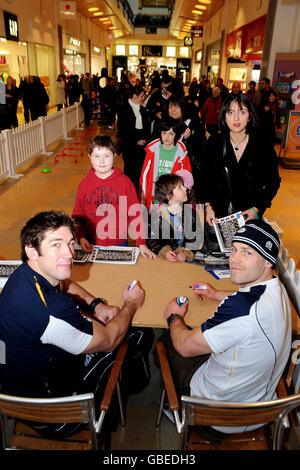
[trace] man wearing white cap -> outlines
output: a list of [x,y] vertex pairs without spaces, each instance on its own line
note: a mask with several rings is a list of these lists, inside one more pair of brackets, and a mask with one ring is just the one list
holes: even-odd
[[[237,292],[219,291],[207,283],[197,282],[193,285],[196,297],[200,299],[218,300],[220,303],[214,315],[197,328],[189,330],[183,320],[187,309],[187,303],[180,307],[173,299],[166,308],[163,314],[168,321],[171,340],[165,343],[173,372],[181,370],[175,381],[179,393],[186,393],[215,400],[237,402],[252,402],[276,399],[276,388],[289,356],[291,345],[291,319],[289,301],[285,289],[277,277],[273,275],[280,244],[276,233],[269,224],[262,220],[251,220],[237,231],[233,239],[230,259],[231,281],[241,286]],[[213,435],[212,439],[217,438],[224,439],[224,433],[241,432],[253,429],[260,426],[231,428],[208,428]]]

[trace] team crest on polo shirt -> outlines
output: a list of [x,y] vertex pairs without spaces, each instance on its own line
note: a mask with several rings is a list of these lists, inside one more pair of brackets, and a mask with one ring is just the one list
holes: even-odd
[[265,245],[267,249],[268,248],[270,250],[271,250],[273,245],[271,241],[267,241]]
[[243,227],[241,228],[236,232],[239,233],[243,233],[247,230]]

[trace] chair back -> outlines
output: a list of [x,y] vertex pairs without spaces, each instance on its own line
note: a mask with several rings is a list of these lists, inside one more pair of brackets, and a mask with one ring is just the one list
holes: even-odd
[[273,450],[280,450],[282,443],[282,429],[285,424],[285,420],[289,413],[300,406],[300,395],[294,395],[279,399],[265,402],[245,403],[221,402],[196,397],[192,397],[183,395],[181,399],[183,406],[184,436],[186,436],[188,426],[200,425],[207,426],[219,426],[230,427],[241,426],[245,427],[255,425],[263,425],[274,421]]
[[97,448],[95,428],[95,419],[94,396],[93,392],[84,394],[58,398],[25,398],[0,394],[0,414],[4,448],[6,448],[4,441],[7,434],[6,425],[7,417],[15,418],[16,420],[46,423],[77,423],[89,424],[90,430],[90,444],[91,448]]
[[300,395],[295,395],[284,398],[265,402],[245,403],[223,402],[215,401],[202,398],[186,396],[182,396],[181,399],[186,412],[186,418],[189,425],[220,426],[230,427],[241,426],[245,427],[275,421],[278,417],[282,420],[290,411],[300,405]]
[[90,423],[94,418],[94,397],[93,393],[87,393],[85,394],[59,398],[25,398],[0,394],[0,413],[22,420],[49,423],[79,422],[86,423]]

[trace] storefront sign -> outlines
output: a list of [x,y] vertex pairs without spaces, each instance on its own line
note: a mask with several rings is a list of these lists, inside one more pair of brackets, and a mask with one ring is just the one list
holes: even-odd
[[65,48],[64,50],[64,54],[67,55],[72,55],[77,54],[75,53],[77,52],[72,49]]
[[261,54],[263,49],[267,15],[264,15],[256,20],[241,27],[231,33],[228,34],[226,38],[226,46],[225,55],[228,57],[245,60],[249,60],[249,55],[257,54]]
[[191,29],[191,37],[194,38],[202,38],[203,34],[203,26],[192,26]]
[[93,54],[96,55],[100,55],[101,53],[101,48],[94,46],[93,49]]
[[265,15],[250,23],[245,26],[245,50],[246,54],[262,53],[264,43],[264,39],[266,24],[267,15]]
[[60,19],[68,19],[68,20],[72,19],[76,19],[76,1],[60,1],[59,4],[59,13]]
[[177,59],[176,69],[177,68],[179,70],[183,70],[190,71],[191,65],[191,59]]
[[8,12],[4,11],[4,20],[5,26],[6,38],[9,40],[15,41],[19,41],[19,40],[18,20],[17,16]]
[[143,45],[142,48],[142,56],[157,56],[162,57],[162,46],[150,45]]
[[80,40],[79,40],[75,38],[71,37],[69,41],[70,45],[72,45],[79,48],[80,44],[81,44]]
[[184,45],[187,46],[192,46],[193,44],[193,38],[189,36],[185,36],[187,37],[184,37]]
[[232,58],[241,59],[244,54],[244,49],[242,49],[244,42],[243,40],[244,28],[242,27],[227,35],[226,42],[226,48],[225,55]]

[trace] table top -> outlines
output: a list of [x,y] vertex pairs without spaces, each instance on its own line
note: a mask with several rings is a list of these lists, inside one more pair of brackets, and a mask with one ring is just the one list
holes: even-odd
[[149,260],[139,256],[136,265],[128,265],[97,263],[74,264],[71,278],[96,297],[102,297],[107,300],[109,305],[123,306],[122,287],[130,284],[135,279],[139,281],[145,291],[145,300],[142,308],[137,311],[131,325],[158,328],[166,328],[167,324],[163,316],[163,312],[166,306],[173,297],[186,296],[189,300],[189,307],[185,319],[186,323],[192,327],[199,326],[214,313],[219,303],[205,299],[201,301],[196,299],[190,286],[197,281],[208,282],[215,287],[222,290],[237,291],[237,286],[231,283],[230,279],[216,279],[201,266],[189,263],[177,262],[173,263],[166,260]]

